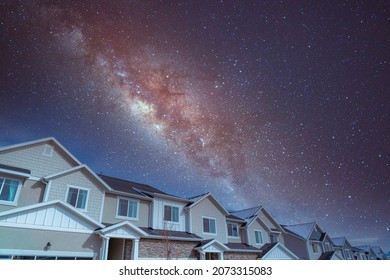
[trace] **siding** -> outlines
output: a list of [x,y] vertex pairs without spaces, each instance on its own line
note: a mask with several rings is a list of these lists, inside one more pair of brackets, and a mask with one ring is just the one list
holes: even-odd
[[3,236],[7,236],[7,238],[0,238],[0,249],[29,250],[37,250],[43,252],[45,247],[49,241],[52,245],[49,251],[80,252],[93,252],[97,255],[100,249],[101,244],[101,240],[98,235],[93,234],[89,234],[69,232],[57,232],[41,230],[20,228],[14,228],[0,227],[0,230]]
[[[158,198],[154,198],[153,203],[153,214],[152,227],[156,229],[162,229],[180,231],[186,231],[186,214],[184,208],[187,204],[185,203]],[[174,206],[179,208],[179,223],[167,222],[164,221],[164,205]]]
[[[262,225],[256,220],[248,227],[249,237],[248,244],[253,246],[259,248],[266,243],[268,243],[270,242],[269,237],[269,231]],[[257,230],[261,230],[263,239],[263,244],[258,245],[256,244],[255,235],[255,231]]]
[[65,156],[58,151],[55,147],[51,156],[42,155],[46,144],[42,143],[35,146],[27,147],[23,147],[19,150],[16,150],[8,152],[4,151],[4,152],[0,154],[0,163],[7,165],[23,168],[31,170],[31,174],[34,176],[41,177],[57,173],[71,168],[75,166],[70,163],[65,157]]
[[[192,215],[192,232],[206,239],[216,239],[223,243],[227,243],[226,220],[225,216],[213,202],[208,198],[207,198],[200,202],[191,209]],[[203,217],[216,218],[216,229],[217,233],[216,235],[203,233]]]
[[69,185],[79,187],[85,188],[89,189],[88,195],[87,210],[85,213],[86,214],[97,221],[100,221],[100,217],[102,202],[104,194],[104,191],[97,186],[89,177],[79,170],[75,172],[58,178],[51,181],[50,189],[48,195],[48,201],[58,199],[62,201],[66,202],[66,198],[67,190]]
[[306,246],[306,241],[303,240],[291,235],[292,234],[285,234],[284,238],[285,242],[285,246],[292,252],[300,259],[309,259]]
[[[121,219],[115,218],[117,211],[117,196],[115,195],[110,194],[106,194],[104,203],[103,216],[102,222],[107,223],[112,223],[112,224],[124,221],[124,219]],[[149,227],[149,220],[150,202],[134,199],[139,202],[139,207],[138,220],[129,220],[131,223],[139,227]]]
[[2,205],[0,202],[0,212],[8,210],[13,209],[16,207],[20,207],[34,204],[42,201],[45,185],[44,183],[33,180],[28,180],[28,179],[23,183],[23,182],[19,177],[11,176],[7,174],[4,174],[0,173],[1,178],[2,177],[20,180],[23,184],[22,185],[17,201],[17,205],[16,206],[6,205]]

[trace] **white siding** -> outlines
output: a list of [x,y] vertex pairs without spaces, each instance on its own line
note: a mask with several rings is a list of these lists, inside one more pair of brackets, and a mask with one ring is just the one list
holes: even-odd
[[[186,231],[186,214],[184,208],[186,205],[186,203],[179,202],[160,198],[154,198],[153,203],[152,223],[152,227],[156,229],[162,229],[180,231]],[[166,205],[180,208],[179,209],[179,223],[172,222],[168,222],[164,221],[164,206]]]
[[[248,244],[255,247],[259,248],[265,244],[270,242],[269,237],[269,232],[267,228],[262,225],[256,220],[248,227],[249,238],[248,243]],[[255,236],[255,232],[256,230],[260,230],[262,232],[263,244],[256,244]]]

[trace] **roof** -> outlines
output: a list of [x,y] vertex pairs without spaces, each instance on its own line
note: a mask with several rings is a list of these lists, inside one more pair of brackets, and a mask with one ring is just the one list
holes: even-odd
[[170,239],[193,239],[196,241],[201,240],[202,238],[195,234],[187,232],[180,231],[176,231],[159,229],[155,229],[147,227],[139,227],[150,236],[153,237],[162,237]]
[[245,220],[232,214],[230,214],[225,217],[230,220],[234,220],[242,222],[245,222]]
[[261,252],[261,256],[260,257],[264,256],[265,255],[273,249],[278,243],[276,242],[272,243],[267,243],[260,248]]
[[303,239],[308,240],[316,224],[316,222],[309,222],[311,223],[307,223],[292,225],[282,225],[283,228],[288,232],[296,235],[303,238]]
[[339,247],[343,247],[344,244],[346,239],[345,237],[338,237],[336,238],[332,238],[332,240],[335,246]]
[[239,251],[246,252],[251,251],[259,253],[261,252],[261,250],[257,248],[247,244],[243,243],[226,243],[228,244],[224,244],[231,249],[228,251]]
[[116,178],[109,176],[99,174],[99,177],[110,186],[113,190],[131,194],[148,196],[153,198],[153,194],[157,193],[160,194],[165,194],[165,193],[155,188],[148,185],[133,182],[122,179]]
[[0,164],[0,169],[4,169],[16,172],[22,173],[31,174],[31,170],[21,168],[17,167],[10,166],[8,165]]
[[205,199],[209,197],[213,201],[214,201],[218,209],[219,208],[226,216],[230,214],[229,213],[218,201],[210,192],[204,194],[190,198],[188,199],[194,202],[190,203],[188,203],[186,207],[189,209],[190,209]]
[[81,162],[71,153],[63,146],[53,137],[47,137],[49,138],[44,138],[36,140],[8,146],[2,147],[0,147],[0,153],[20,149],[18,148],[33,146],[45,143],[49,143],[58,147],[61,152],[74,164],[72,165],[81,165]]
[[242,210],[231,212],[231,214],[247,221],[251,220],[251,219],[255,218],[256,213],[263,207],[261,206],[256,206],[258,207],[254,207]]
[[326,252],[322,254],[321,255],[318,259],[319,260],[331,260],[334,255],[337,252],[335,251],[328,251],[330,252]]

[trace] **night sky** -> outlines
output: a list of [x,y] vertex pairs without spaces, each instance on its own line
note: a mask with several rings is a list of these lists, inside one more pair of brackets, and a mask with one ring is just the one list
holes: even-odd
[[0,12],[0,91],[0,146],[8,145],[53,136],[80,160],[99,173],[151,185],[171,194],[188,197],[210,191],[229,211],[262,205],[282,224],[301,223],[315,221],[333,237],[346,236],[354,245],[377,244],[390,251],[390,46],[390,4],[386,1],[122,1],[1,1]]

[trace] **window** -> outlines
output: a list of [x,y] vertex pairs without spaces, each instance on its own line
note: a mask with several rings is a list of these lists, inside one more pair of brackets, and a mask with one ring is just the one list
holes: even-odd
[[238,228],[237,224],[232,223],[228,223],[227,225],[228,229],[228,236],[233,237],[238,237]]
[[118,202],[118,216],[132,218],[137,218],[138,216],[138,202],[133,200],[121,199],[119,199]]
[[74,187],[69,187],[68,190],[67,199],[66,201],[73,206],[80,209],[86,209],[87,199],[88,194],[88,190]]
[[346,257],[348,259],[352,259],[351,253],[349,249],[345,249]]
[[256,244],[263,244],[262,232],[258,230],[256,230],[255,233],[255,240]]
[[329,242],[325,242],[325,251],[327,252],[331,251],[331,247]]
[[278,234],[272,233],[270,235],[270,242],[273,243],[277,243],[278,241]]
[[16,201],[16,197],[20,183],[20,181],[12,179],[4,178],[0,177],[0,201],[5,202],[12,203]]
[[203,232],[206,233],[216,234],[216,220],[211,218],[203,218]]
[[179,209],[178,207],[165,205],[164,208],[164,221],[179,222]]
[[316,243],[312,243],[312,249],[314,253],[318,253],[318,248]]
[[51,158],[53,151],[53,147],[47,144],[44,145],[43,155],[48,156],[50,156]]

